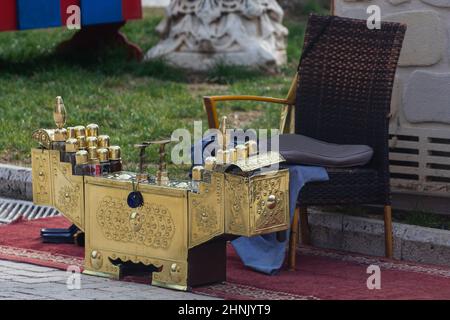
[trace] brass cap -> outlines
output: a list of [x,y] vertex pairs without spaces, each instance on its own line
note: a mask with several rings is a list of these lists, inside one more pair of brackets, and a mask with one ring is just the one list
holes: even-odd
[[214,157],[207,157],[204,164],[205,170],[212,171],[213,171],[217,162],[216,158]]
[[102,148],[108,148],[110,145],[110,137],[107,135],[102,135],[98,136],[98,146]]
[[80,149],[85,149],[87,148],[86,137],[84,136],[79,136],[77,137],[78,143],[79,150]]
[[60,128],[62,129],[55,129],[54,134],[54,139],[53,141],[59,142],[63,142],[67,140],[67,130],[64,128]]
[[77,126],[73,129],[75,130],[75,135],[77,138],[81,136],[86,136],[86,130],[84,126]]
[[110,160],[121,160],[121,148],[118,146],[111,146],[107,149],[109,149],[109,156]]
[[68,139],[75,138],[76,138],[75,129],[74,127],[68,127],[67,130],[67,137]]
[[84,150],[79,150],[81,151],[76,152],[75,159],[76,159],[76,163],[77,165],[81,165],[88,164],[88,152]]
[[248,155],[247,153],[247,149],[245,145],[238,145],[236,146],[237,154],[237,160],[243,160],[247,159]]
[[78,140],[74,138],[69,138],[66,142],[65,147],[65,151],[68,152],[73,153],[78,151],[79,149],[79,147]]
[[205,170],[203,166],[194,166],[192,170],[192,180],[195,181],[201,181],[203,178],[203,174],[204,170]]
[[99,133],[99,126],[96,124],[90,124],[86,126],[86,135],[89,137],[97,137]]
[[89,136],[86,138],[87,146],[90,147],[97,147],[98,145],[98,140],[96,136]]
[[97,150],[97,152],[98,158],[100,162],[109,162],[109,150],[105,148],[101,148]]
[[94,160],[98,159],[97,152],[97,147],[88,147],[89,160]]
[[247,149],[248,156],[256,155],[258,150],[258,145],[256,141],[252,140],[251,140],[247,142],[246,141],[245,145]]

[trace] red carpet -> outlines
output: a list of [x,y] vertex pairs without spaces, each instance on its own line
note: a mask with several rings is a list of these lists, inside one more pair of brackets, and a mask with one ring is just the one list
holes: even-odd
[[[228,250],[227,282],[210,286],[194,289],[194,292],[229,299],[450,299],[450,268],[399,262],[314,248],[301,248],[298,253],[298,268],[294,273],[284,270],[275,276],[269,276],[254,272],[244,267],[230,246]],[[30,263],[64,269],[69,265],[83,265],[83,249],[74,245],[58,245],[42,244],[39,237],[39,230],[44,227],[66,227],[70,224],[63,218],[59,217],[32,221],[20,221],[10,225],[0,227],[0,259]],[[367,267],[373,263],[381,268],[381,290],[368,290],[366,284],[369,274],[366,273]]]

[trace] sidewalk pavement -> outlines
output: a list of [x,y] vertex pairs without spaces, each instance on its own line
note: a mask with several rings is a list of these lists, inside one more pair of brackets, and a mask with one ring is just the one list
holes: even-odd
[[0,300],[4,300],[8,299],[13,300],[210,300],[215,298],[206,296],[160,288],[148,285],[114,280],[91,276],[81,274],[81,289],[77,289],[69,290],[67,286],[67,280],[70,274],[64,271],[50,268],[21,263],[12,262],[0,260]]

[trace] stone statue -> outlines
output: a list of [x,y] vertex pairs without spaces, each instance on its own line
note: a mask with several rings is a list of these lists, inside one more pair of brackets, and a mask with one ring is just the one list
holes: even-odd
[[147,53],[146,59],[162,58],[174,65],[184,68],[201,71],[206,70],[218,63],[259,67],[271,69],[286,62],[286,39],[289,31],[282,25],[283,11],[275,0],[172,0],[167,9],[166,18],[157,26],[157,31],[161,36],[161,41]]

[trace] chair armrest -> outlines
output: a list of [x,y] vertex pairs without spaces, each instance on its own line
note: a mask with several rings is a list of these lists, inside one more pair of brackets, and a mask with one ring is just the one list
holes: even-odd
[[205,96],[203,99],[205,109],[207,113],[209,127],[219,129],[219,122],[217,112],[217,101],[256,101],[272,103],[284,105],[290,105],[288,99],[283,99],[267,97],[255,96],[249,96],[243,95],[233,96],[230,95],[226,96]]

